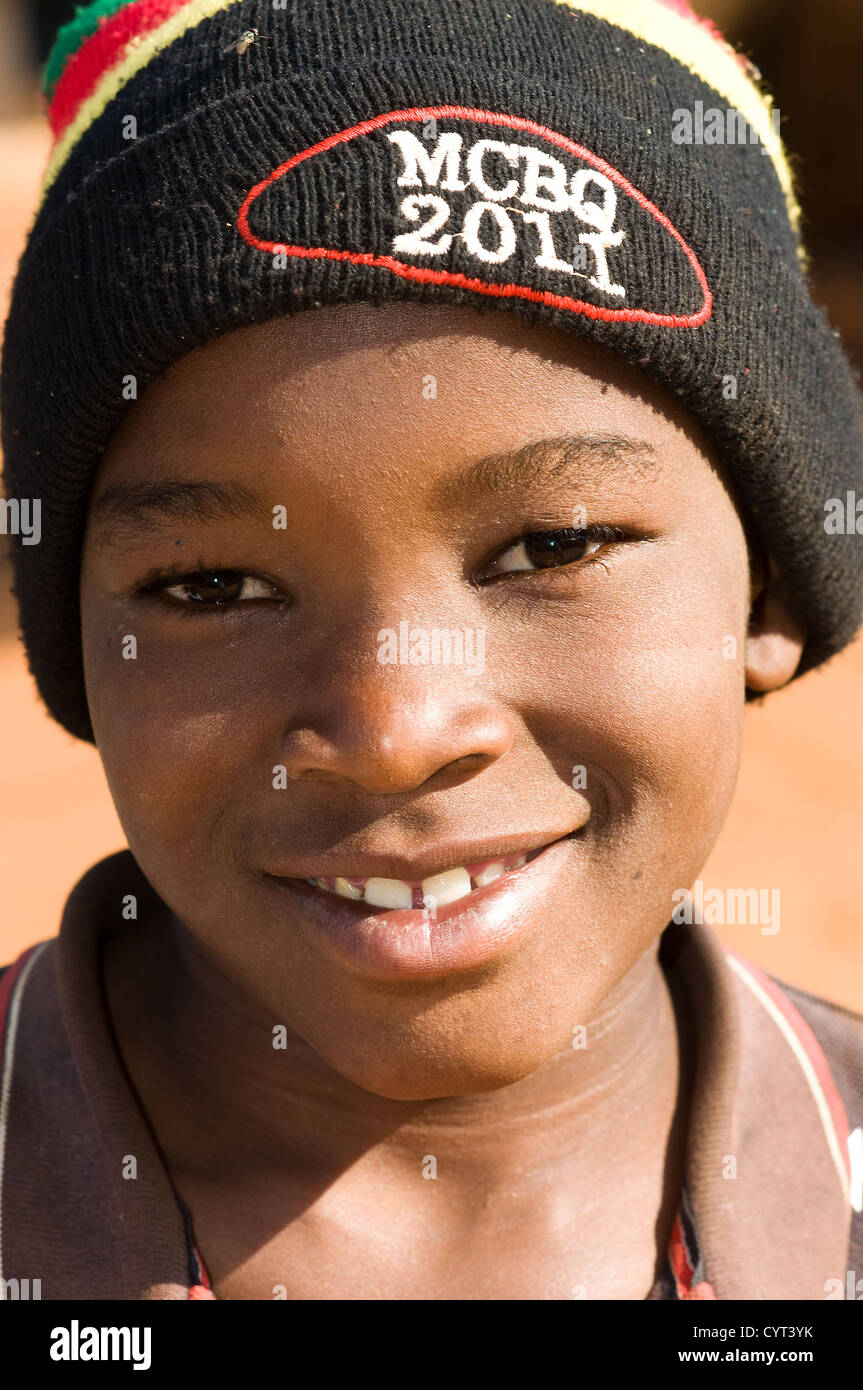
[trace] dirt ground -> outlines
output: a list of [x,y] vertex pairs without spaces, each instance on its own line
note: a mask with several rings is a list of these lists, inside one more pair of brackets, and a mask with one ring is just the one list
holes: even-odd
[[[719,842],[701,876],[706,889],[780,889],[780,931],[764,934],[758,924],[716,928],[725,941],[776,976],[863,1013],[863,936],[860,905],[863,900],[863,645],[859,642],[829,666],[748,711],[743,766],[735,800]],[[5,595],[0,602],[0,756],[4,792],[0,812],[0,964],[10,960],[26,945],[55,934],[66,894],[84,869],[125,843],[95,750],[72,739],[50,721],[37,701],[15,632],[13,611]],[[4,319],[8,288],[33,207],[47,146],[40,121],[28,119],[0,127],[0,301]]]

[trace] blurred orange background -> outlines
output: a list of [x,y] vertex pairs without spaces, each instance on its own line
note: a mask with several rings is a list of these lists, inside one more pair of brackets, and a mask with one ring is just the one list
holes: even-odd
[[[756,888],[781,891],[781,928],[775,935],[764,935],[756,924],[717,928],[728,943],[778,977],[863,1013],[863,792],[863,640],[827,666],[748,711],[742,770],[732,811],[702,876],[705,888]],[[695,9],[714,20],[757,64],[781,114],[783,135],[794,157],[813,265],[815,297],[825,308],[860,370],[863,354],[863,177],[852,178],[846,161],[863,136],[858,77],[863,67],[863,10],[842,0],[696,0]],[[0,814],[0,965],[27,945],[55,934],[69,889],[92,863],[125,843],[95,749],[75,741],[50,720],[38,702],[17,635],[6,548],[0,549],[0,765],[5,793]],[[0,0],[0,308],[5,319],[9,287],[35,204],[48,141],[36,94],[37,73],[51,27],[74,11],[64,0]]]

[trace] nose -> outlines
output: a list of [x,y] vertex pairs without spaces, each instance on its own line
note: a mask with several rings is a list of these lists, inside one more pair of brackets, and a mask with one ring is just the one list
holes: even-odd
[[488,679],[463,665],[399,662],[380,664],[375,634],[367,632],[364,640],[354,629],[348,650],[341,644],[329,644],[325,659],[318,662],[301,709],[294,708],[283,733],[282,761],[289,779],[321,781],[361,789],[368,794],[387,795],[449,787],[471,778],[503,756],[512,745],[515,733],[514,717],[489,686]]

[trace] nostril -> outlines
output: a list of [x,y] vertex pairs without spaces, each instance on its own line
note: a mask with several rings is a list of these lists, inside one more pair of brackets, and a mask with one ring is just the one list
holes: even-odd
[[284,767],[284,782],[304,782],[377,797],[393,797],[435,790],[450,790],[492,767],[513,747],[514,729],[509,713],[501,708],[459,708],[458,691],[451,690],[454,707],[446,708],[444,682],[435,695],[426,691],[427,699],[401,699],[398,690],[375,691],[375,698],[362,705],[341,700],[338,689],[327,687],[320,692],[320,702],[314,714],[304,713],[282,734],[279,763]]
[[491,766],[497,761],[497,754],[477,752],[459,756],[431,773],[421,785],[426,789],[433,784],[437,790],[456,786],[461,782],[474,776]]

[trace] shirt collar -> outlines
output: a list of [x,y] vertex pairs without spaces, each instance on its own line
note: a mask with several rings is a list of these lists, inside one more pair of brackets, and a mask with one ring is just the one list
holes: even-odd
[[[733,953],[725,952],[710,928],[672,924],[664,932],[659,956],[674,1000],[681,1043],[691,1080],[684,1185],[666,1259],[649,1299],[823,1299],[826,1280],[844,1277],[852,1212],[842,1168],[848,1127],[821,1049],[797,1011],[775,983]],[[123,1067],[112,1032],[102,985],[100,939],[126,894],[136,894],[140,921],[162,905],[127,850],[96,864],[73,890],[64,914],[54,961],[46,951],[34,967],[28,990],[44,989],[59,998],[58,1033],[64,1032],[95,1125],[123,1241],[123,1283],[139,1298],[212,1298],[207,1271],[195,1247],[191,1216],[183,1206]],[[124,1179],[124,1159],[132,1153],[138,1162],[135,1182]]]

